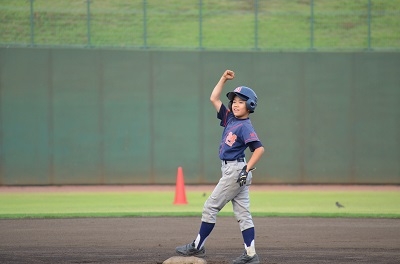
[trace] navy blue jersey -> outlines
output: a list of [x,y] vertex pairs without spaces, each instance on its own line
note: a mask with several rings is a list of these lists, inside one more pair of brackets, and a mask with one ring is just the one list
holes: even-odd
[[221,120],[220,125],[224,127],[224,129],[219,149],[219,158],[222,160],[235,160],[245,157],[245,151],[247,147],[250,147],[250,151],[254,151],[254,149],[260,147],[262,145],[255,131],[249,118],[245,119],[238,119],[234,116],[232,112],[230,111],[222,104],[220,109],[217,114],[217,118]]

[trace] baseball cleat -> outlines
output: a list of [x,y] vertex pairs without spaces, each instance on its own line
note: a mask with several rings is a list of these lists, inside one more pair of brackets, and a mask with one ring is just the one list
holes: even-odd
[[203,257],[206,255],[205,252],[205,248],[204,246],[198,250],[195,246],[194,242],[186,245],[176,247],[176,252],[181,255],[186,256],[190,256]]
[[254,264],[258,264],[260,263],[258,255],[256,253],[255,255],[251,257],[247,255],[246,250],[243,254],[233,261],[233,264],[247,264],[249,263]]

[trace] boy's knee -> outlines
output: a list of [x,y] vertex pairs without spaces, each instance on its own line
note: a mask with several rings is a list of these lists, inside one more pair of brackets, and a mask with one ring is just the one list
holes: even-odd
[[243,217],[244,216],[239,216],[235,215],[240,227],[241,232],[242,231],[247,229],[250,228],[254,227],[254,224],[251,216],[247,216]]
[[211,206],[210,199],[208,199],[205,203],[203,207],[202,217],[202,221],[204,222],[211,223],[215,223],[216,221],[216,216],[218,212],[218,210],[217,210]]

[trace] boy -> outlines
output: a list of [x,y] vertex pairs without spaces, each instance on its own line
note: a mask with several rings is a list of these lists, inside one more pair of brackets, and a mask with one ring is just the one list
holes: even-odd
[[[191,243],[176,248],[176,252],[181,255],[203,257],[205,256],[205,249],[204,245],[207,238],[215,226],[217,213],[229,202],[232,203],[235,216],[240,226],[244,242],[245,252],[234,261],[233,264],[250,263],[259,263],[259,258],[255,250],[254,240],[255,236],[254,225],[250,211],[249,186],[251,182],[252,175],[251,171],[259,160],[264,152],[264,148],[257,135],[253,127],[249,118],[250,113],[253,113],[257,105],[257,97],[253,90],[244,86],[238,87],[232,92],[226,93],[229,100],[228,108],[221,102],[220,97],[223,87],[227,80],[233,80],[235,75],[232,70],[226,70],[223,74],[211,93],[210,100],[217,112],[217,118],[221,120],[220,124],[224,129],[219,149],[219,156],[222,164],[221,168],[222,176],[212,193],[205,203],[203,209],[200,230],[195,240]],[[245,150],[248,146],[252,153],[250,160],[246,164],[245,155]]]

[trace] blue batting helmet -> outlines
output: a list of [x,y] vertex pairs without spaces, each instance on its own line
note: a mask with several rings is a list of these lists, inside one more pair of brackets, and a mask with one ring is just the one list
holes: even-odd
[[229,109],[232,110],[232,102],[235,96],[237,96],[242,99],[246,101],[246,106],[250,113],[253,113],[257,105],[257,96],[255,92],[250,88],[245,86],[240,86],[236,88],[235,88],[233,92],[230,92],[226,95],[230,102],[229,103]]

